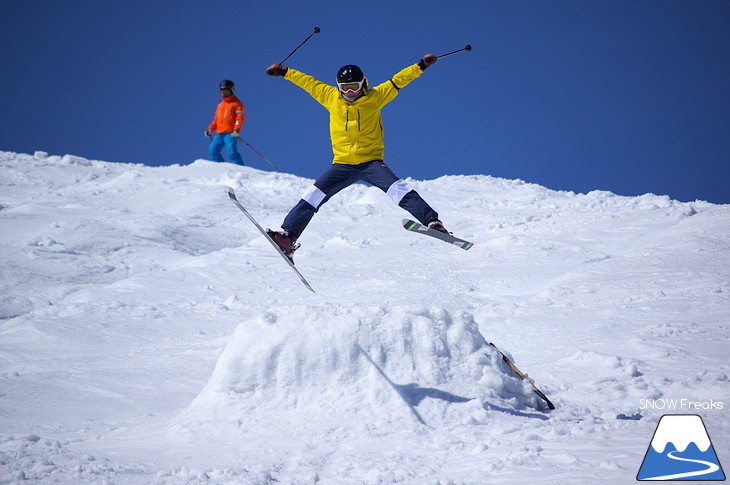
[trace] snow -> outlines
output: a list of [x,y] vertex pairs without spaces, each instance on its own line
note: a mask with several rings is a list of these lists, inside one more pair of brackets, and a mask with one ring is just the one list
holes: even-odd
[[[700,414],[722,464],[730,447],[728,360],[730,313],[730,206],[703,202],[681,203],[662,196],[621,197],[601,190],[582,195],[479,174],[407,181],[439,212],[448,230],[476,243],[468,252],[402,229],[399,221],[407,215],[378,190],[361,184],[349,187],[322,207],[301,239],[294,261],[317,292],[309,292],[225,194],[229,186],[261,225],[276,228],[312,181],[287,174],[198,160],[192,164],[158,167],[87,160],[81,157],[0,153],[0,484],[412,484],[633,483],[662,414]],[[558,407],[549,412],[527,383],[516,378],[484,339],[500,347]]]

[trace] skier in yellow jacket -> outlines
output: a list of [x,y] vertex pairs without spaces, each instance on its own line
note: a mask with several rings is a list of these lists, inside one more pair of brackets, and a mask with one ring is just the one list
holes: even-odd
[[282,76],[307,92],[330,112],[330,134],[334,158],[332,166],[318,178],[286,217],[282,225],[283,231],[269,231],[269,234],[289,258],[298,247],[297,240],[320,207],[339,191],[356,182],[363,181],[380,188],[398,205],[408,211],[423,224],[435,229],[446,232],[435,211],[403,180],[397,177],[384,162],[383,125],[380,110],[396,97],[399,90],[420,76],[424,70],[436,62],[437,58],[434,54],[427,54],[417,63],[407,67],[382,84],[371,88],[361,69],[354,65],[345,65],[337,72],[337,87],[328,85],[302,72],[275,63],[266,70],[269,76]]

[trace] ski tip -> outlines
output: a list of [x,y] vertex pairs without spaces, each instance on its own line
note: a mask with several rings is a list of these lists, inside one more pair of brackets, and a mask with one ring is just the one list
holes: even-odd
[[234,191],[231,187],[227,187],[227,192],[228,196],[232,199],[236,199],[236,195]]

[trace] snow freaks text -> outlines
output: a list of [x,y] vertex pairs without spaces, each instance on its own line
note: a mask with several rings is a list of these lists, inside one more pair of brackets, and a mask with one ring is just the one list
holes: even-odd
[[689,399],[640,399],[640,403],[639,405],[641,410],[653,409],[661,410],[684,411],[713,410],[722,410],[724,406],[723,401],[715,401],[711,399],[710,401],[697,401]]

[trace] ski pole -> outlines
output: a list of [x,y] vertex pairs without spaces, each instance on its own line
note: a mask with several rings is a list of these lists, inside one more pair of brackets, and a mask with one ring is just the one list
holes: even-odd
[[278,172],[282,171],[257,150],[252,146],[244,139],[241,137],[238,138],[241,140],[252,150],[260,157],[265,161],[271,165],[277,172]]
[[300,48],[308,41],[311,37],[320,32],[320,28],[318,27],[314,27],[314,32],[311,34],[298,46],[278,64],[282,65],[286,60],[287,60]]
[[464,51],[471,51],[472,47],[468,43],[464,48],[457,50],[441,55],[437,56],[437,58],[447,57],[448,56]]

